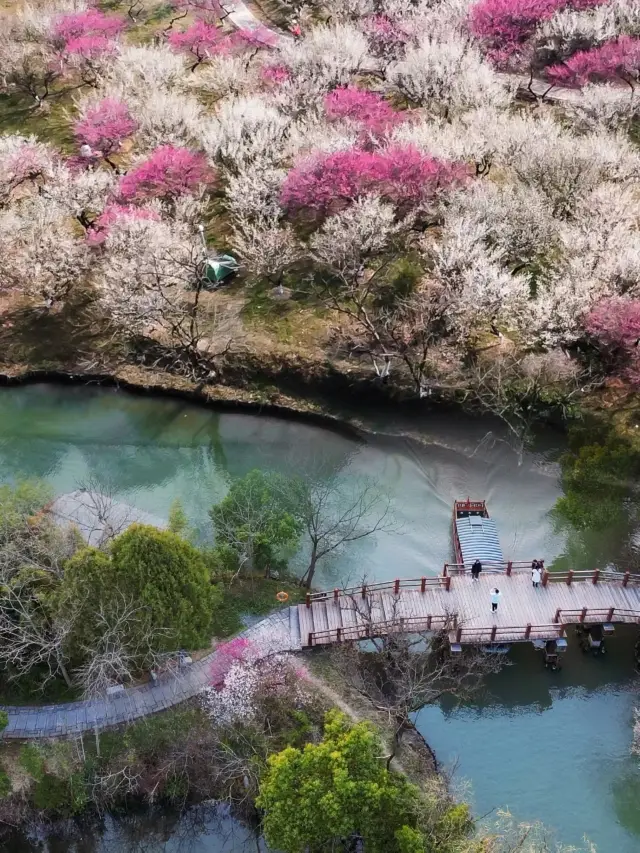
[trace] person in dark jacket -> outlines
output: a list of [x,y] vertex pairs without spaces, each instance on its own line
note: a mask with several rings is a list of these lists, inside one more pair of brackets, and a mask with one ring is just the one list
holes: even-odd
[[476,559],[471,568],[472,579],[477,580],[479,579],[479,575],[482,570],[482,565],[479,559]]

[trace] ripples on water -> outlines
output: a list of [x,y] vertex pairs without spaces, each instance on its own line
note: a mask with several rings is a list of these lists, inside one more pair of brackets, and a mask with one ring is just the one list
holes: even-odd
[[[419,441],[396,435],[404,430],[416,433],[416,423],[379,417],[376,434],[365,442],[326,429],[260,415],[220,414],[176,400],[130,396],[110,390],[45,386],[0,390],[0,464],[3,478],[46,477],[58,492],[70,491],[87,480],[113,488],[119,498],[165,518],[173,500],[178,497],[203,536],[209,535],[208,508],[223,496],[230,480],[256,467],[301,472],[328,463],[345,478],[358,474],[375,477],[392,498],[402,534],[368,539],[324,565],[317,584],[362,580],[364,566],[369,580],[437,573],[451,555],[450,522],[453,499],[466,496],[485,498],[498,525],[506,558],[544,557],[548,562],[565,550],[565,537],[555,532],[547,514],[559,495],[557,456],[564,449],[557,434],[543,435],[534,452],[519,459],[492,424],[459,416],[431,416],[421,419]],[[585,832],[598,843],[600,853],[636,853],[640,849],[639,778],[635,761],[628,756],[633,700],[632,633],[612,638],[610,656],[602,660],[583,659],[575,649],[568,651],[562,673],[550,674],[530,647],[516,647],[510,655],[515,664],[489,683],[490,695],[478,704],[459,709],[428,707],[419,714],[418,724],[443,760],[460,756],[460,773],[471,781],[478,813],[506,805],[521,819],[541,819],[557,827],[563,839],[577,844]],[[236,853],[235,848],[221,847],[223,835],[203,834],[198,845],[186,849],[213,853]],[[165,827],[169,841],[163,850],[176,851],[177,832]],[[114,851],[117,824],[104,837]],[[617,543],[611,542],[609,559],[615,560]],[[154,840],[142,824],[143,838]]]

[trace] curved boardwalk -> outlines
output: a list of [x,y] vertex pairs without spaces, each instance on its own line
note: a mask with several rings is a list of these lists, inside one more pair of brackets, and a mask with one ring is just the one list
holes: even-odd
[[[1,706],[8,713],[9,723],[3,734],[3,738],[40,738],[70,736],[93,730],[96,726],[101,729],[116,726],[169,708],[195,696],[209,683],[209,669],[217,654],[215,650],[178,674],[141,686],[127,689],[123,693],[102,699],[36,707],[16,706]],[[290,607],[268,617],[240,634],[251,641],[261,658],[283,651],[300,650],[300,637],[290,619]]]

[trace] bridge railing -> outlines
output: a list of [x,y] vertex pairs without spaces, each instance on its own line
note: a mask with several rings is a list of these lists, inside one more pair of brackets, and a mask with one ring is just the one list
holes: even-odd
[[585,608],[579,609],[558,609],[554,617],[554,624],[574,624],[587,622],[595,624],[600,624],[610,622],[621,622],[640,623],[640,610],[628,609],[615,607],[605,608]]
[[[528,561],[482,561],[482,573],[509,575],[519,573],[531,572],[532,564],[532,560]],[[443,576],[450,576],[471,574],[472,563],[444,563]]]
[[356,586],[317,592],[307,593],[306,602],[309,607],[313,601],[357,597],[366,598],[369,593],[383,591],[392,591],[397,595],[403,589],[418,589],[423,593],[428,588],[450,589],[450,579],[445,576],[435,576],[428,577],[424,576],[419,578],[397,579],[373,583],[366,583]]
[[566,572],[551,572],[545,571],[542,582],[545,587],[548,583],[564,583],[570,586],[573,582],[590,582],[595,585],[602,582],[607,583],[620,583],[622,587],[632,586],[636,586],[640,585],[640,574],[632,574],[629,572],[622,572],[606,569],[595,569],[591,570],[570,570]]
[[306,638],[309,647],[319,644],[324,645],[329,643],[359,640],[372,639],[394,633],[419,633],[423,631],[442,630],[449,628],[455,629],[456,623],[455,617],[441,614],[417,617],[404,617],[392,620],[369,622],[359,625],[351,625],[309,632]]
[[527,625],[509,626],[499,626],[495,625],[486,627],[460,626],[453,632],[455,636],[455,642],[462,643],[466,641],[470,643],[492,643],[525,641],[537,639],[551,639],[563,636],[566,629],[564,623],[536,625],[529,623]]

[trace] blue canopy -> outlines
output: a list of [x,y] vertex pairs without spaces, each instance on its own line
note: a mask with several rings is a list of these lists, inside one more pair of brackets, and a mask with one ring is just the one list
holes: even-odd
[[504,560],[495,523],[493,519],[480,516],[470,516],[456,519],[456,527],[464,564],[471,564],[477,559],[484,563],[495,562],[503,562]]

